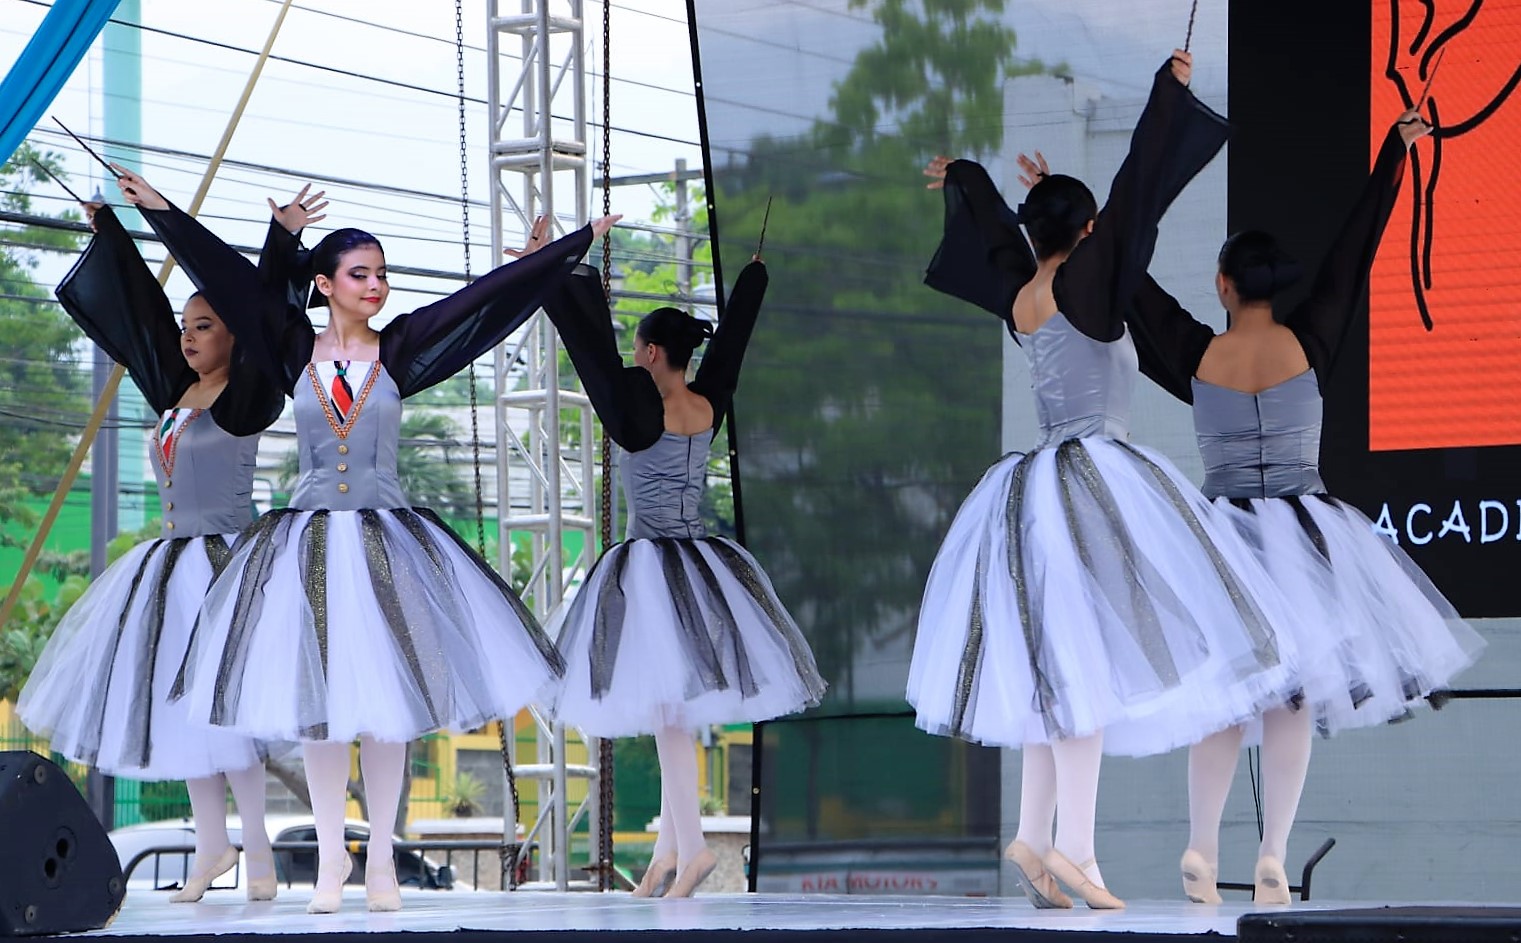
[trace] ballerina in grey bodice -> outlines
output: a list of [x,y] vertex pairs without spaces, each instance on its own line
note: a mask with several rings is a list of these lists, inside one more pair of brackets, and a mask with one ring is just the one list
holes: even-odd
[[[184,698],[193,713],[214,725],[266,737],[301,741],[317,830],[319,868],[309,912],[330,913],[339,909],[350,860],[344,849],[344,795],[350,767],[350,742],[356,738],[373,822],[365,873],[369,909],[393,911],[402,907],[389,844],[401,793],[407,741],[443,728],[470,730],[512,715],[549,688],[564,667],[558,653],[518,596],[486,560],[429,509],[411,507],[397,473],[402,400],[450,378],[522,326],[583,255],[599,222],[551,244],[532,258],[500,267],[441,300],[371,328],[390,292],[385,255],[374,235],[344,228],[325,236],[303,262],[295,233],[271,233],[262,274],[228,246],[149,190],[144,214],[198,286],[222,306],[270,384],[295,400],[300,475],[289,506],[267,513],[246,531],[205,602],[197,643],[183,673]],[[328,307],[327,327],[315,329],[306,307]]]
[[266,381],[208,300],[196,294],[185,303],[182,326],[113,210],[91,204],[94,239],[57,291],[61,304],[93,340],[126,369],[155,415],[149,449],[161,514],[160,537],[135,546],[98,576],[57,627],[21,695],[17,711],[28,726],[49,736],[52,749],[111,774],[145,780],[185,779],[195,823],[195,861],[173,902],[198,901],[213,879],[239,863],[226,829],[226,794],[230,784],[242,819],[249,872],[246,884],[249,899],[268,900],[277,893],[273,858],[263,826],[264,770],[253,738],[196,724],[186,709],[169,698],[173,682],[189,647],[197,614],[215,574],[226,564],[235,536],[253,520],[252,489],[260,433],[280,415],[284,397]]
[[[1471,662],[1482,643],[1401,549],[1376,534],[1370,521],[1357,509],[1327,495],[1319,466],[1323,409],[1322,394],[1348,331],[1365,299],[1369,271],[1397,196],[1408,149],[1431,128],[1414,112],[1408,112],[1387,133],[1366,185],[1321,265],[1308,299],[1275,320],[1273,297],[1299,277],[1299,267],[1267,233],[1248,231],[1230,237],[1220,252],[1216,289],[1231,326],[1222,335],[1194,319],[1149,278],[1143,283],[1132,305],[1132,328],[1143,351],[1142,366],[1160,385],[1191,405],[1206,473],[1203,491],[1221,505],[1258,551],[1269,573],[1295,603],[1297,618],[1285,627],[1300,654],[1294,700],[1262,712],[1263,827],[1256,872],[1257,902],[1289,903],[1289,891],[1282,863],[1306,774],[1313,728],[1329,734],[1345,728],[1374,725],[1408,715],[1407,703],[1446,683]],[[1190,840],[1181,862],[1185,895],[1198,902],[1215,903],[1219,824],[1242,744],[1243,728],[1237,724],[1202,740],[1190,750]]]
[[[655,735],[661,775],[661,826],[651,861],[634,895],[651,897],[669,882],[668,896],[690,896],[715,865],[702,834],[692,730],[707,725],[765,720],[817,704],[825,688],[809,647],[758,563],[737,543],[708,533],[700,515],[709,451],[731,402],[769,278],[758,257],[741,272],[716,328],[675,308],[661,308],[642,318],[635,335],[633,368],[623,365],[602,284],[589,269],[580,271],[547,307],[603,427],[622,450],[622,476],[628,509],[626,540],[606,550],[552,625],[568,669],[551,709],[564,722],[600,736]],[[692,382],[686,372],[695,349],[711,337]]]
[[1060,312],[1032,332],[1015,334],[1030,363],[1032,386],[1041,433],[1033,448],[1047,448],[1069,439],[1100,437],[1128,440],[1132,393],[1136,382],[1137,356],[1128,334],[1110,342],[1098,341],[1076,329]]

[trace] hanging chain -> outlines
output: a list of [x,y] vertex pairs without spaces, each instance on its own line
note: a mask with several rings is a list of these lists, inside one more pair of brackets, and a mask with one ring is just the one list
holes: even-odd
[[[465,54],[463,18],[463,0],[455,0],[456,51],[460,164],[460,199],[464,274],[467,284],[471,279],[471,238],[469,205]],[[500,854],[506,889],[516,889],[518,882],[518,861],[521,853],[516,830],[520,812],[520,804],[512,753],[511,718],[503,718],[498,722],[499,744],[512,813],[504,822]],[[478,407],[478,377],[473,359],[468,367],[468,373],[476,516],[477,549],[482,557],[486,557],[485,514]],[[510,543],[498,548],[510,572]]]
[[[598,885],[604,891],[613,889],[614,744],[611,738],[600,738],[598,767],[599,813],[598,856],[599,860]],[[611,173],[610,152],[611,130],[610,90],[611,68],[610,35],[612,2],[603,0],[603,119],[602,123],[603,215],[611,215]],[[601,436],[600,533],[603,548],[613,543],[612,514],[613,444],[604,425]],[[611,284],[612,269],[611,248],[611,230],[602,236],[602,279],[604,292],[612,309]]]

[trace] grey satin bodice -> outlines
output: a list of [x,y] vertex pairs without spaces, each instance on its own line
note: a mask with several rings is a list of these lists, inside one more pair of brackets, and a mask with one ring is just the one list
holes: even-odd
[[238,533],[252,521],[252,488],[260,435],[234,436],[219,427],[209,411],[202,410],[181,427],[172,448],[172,464],[165,461],[157,440],[152,441],[153,465],[162,511],[162,538],[169,539]]
[[316,370],[309,365],[296,386],[294,400],[300,475],[288,506],[302,510],[348,510],[401,508],[410,506],[398,477],[397,462],[402,406],[401,398],[393,380],[379,363],[375,363],[361,388],[357,390],[345,436],[340,436],[334,429],[324,405],[325,398],[312,383]]
[[1194,379],[1192,385],[1194,396],[1193,412],[1197,438],[1206,473],[1202,491],[1208,498],[1260,498],[1323,493],[1325,489],[1318,471],[1323,410],[1322,399],[1314,372],[1310,370],[1253,395]]
[[697,539],[707,536],[699,511],[705,485],[706,463],[713,436],[712,430],[692,436],[685,436],[667,431],[653,446],[640,451],[623,453],[622,479],[629,511],[626,539],[669,537]]
[[1081,333],[1059,312],[1032,333],[1017,335],[1029,361],[1038,417],[1042,434],[1034,448],[1047,448],[1069,439],[1096,436],[1127,440],[1133,387],[1138,370],[1138,357],[1128,331],[1116,341],[1100,342]]

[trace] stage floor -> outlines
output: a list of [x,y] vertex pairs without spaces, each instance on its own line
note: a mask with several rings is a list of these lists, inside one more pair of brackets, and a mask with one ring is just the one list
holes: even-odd
[[[1070,941],[1101,933],[1139,934],[1131,939],[1182,939],[1207,934],[1235,938],[1237,917],[1258,909],[1245,901],[1208,906],[1184,902],[1134,901],[1124,911],[1036,911],[1022,898],[887,897],[811,895],[708,895],[686,900],[635,899],[625,894],[576,894],[405,891],[405,910],[395,914],[366,913],[362,888],[347,890],[343,912],[315,917],[304,913],[311,889],[282,889],[280,899],[265,903],[246,903],[239,891],[213,891],[200,904],[171,904],[165,892],[133,893],[111,927],[82,936],[135,940],[169,937],[215,937],[224,942],[240,936],[328,933],[348,935],[403,933],[497,936],[505,931],[566,941],[620,933],[641,937],[698,934],[705,940],[742,937],[747,941],[835,937],[852,941],[962,938],[1021,939],[1057,936]],[[1315,902],[1292,905],[1294,911],[1346,908],[1348,903]]]

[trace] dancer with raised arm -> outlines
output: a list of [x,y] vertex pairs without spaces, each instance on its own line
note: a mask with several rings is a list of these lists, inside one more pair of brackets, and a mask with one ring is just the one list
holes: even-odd
[[[1472,662],[1483,643],[1400,547],[1376,534],[1372,522],[1357,509],[1328,495],[1319,473],[1323,394],[1345,338],[1365,302],[1368,274],[1398,193],[1410,146],[1432,129],[1412,110],[1390,128],[1358,200],[1321,264],[1310,297],[1277,320],[1272,300],[1300,278],[1301,268],[1266,232],[1248,231],[1231,236],[1220,250],[1215,285],[1230,326],[1221,334],[1196,320],[1149,278],[1134,298],[1132,325],[1147,373],[1191,406],[1206,473],[1203,491],[1231,516],[1298,611],[1292,625],[1301,663],[1294,702],[1262,713],[1263,821],[1255,878],[1257,903],[1289,903],[1290,895],[1283,863],[1308,767],[1314,727],[1327,734],[1405,717],[1408,704],[1443,686]],[[1238,724],[1205,738],[1190,750],[1190,840],[1180,863],[1185,894],[1195,902],[1218,903],[1216,885],[1220,823],[1245,731]]]
[[[268,513],[244,534],[204,605],[200,629],[187,658],[181,687],[192,717],[252,736],[302,740],[319,844],[318,879],[309,912],[338,911],[351,861],[343,843],[350,742],[357,738],[371,824],[366,873],[368,909],[393,912],[401,907],[391,842],[403,781],[407,742],[441,728],[468,730],[514,714],[559,676],[563,664],[549,639],[501,576],[428,509],[410,507],[396,472],[402,400],[453,376],[524,323],[583,255],[594,234],[589,226],[524,261],[501,267],[446,298],[373,329],[389,292],[384,253],[373,235],[342,228],[320,241],[309,256],[315,285],[310,304],[330,308],[327,326],[317,331],[300,308],[285,303],[286,290],[264,291],[252,265],[126,171],[123,187],[204,293],[229,310],[225,317],[250,344],[249,355],[295,403],[300,474],[288,508]],[[295,238],[267,277],[278,283],[295,264]]]
[[1073,178],[1051,174],[1037,181],[1017,214],[1009,212],[981,166],[938,158],[926,172],[944,178],[947,232],[925,279],[931,286],[980,305],[1003,319],[1029,357],[1042,435],[1030,453],[1012,453],[991,468],[961,507],[937,556],[924,593],[907,692],[922,728],[979,742],[1024,749],[1019,832],[1006,852],[1027,895],[1037,907],[1071,907],[1058,880],[1096,909],[1124,906],[1106,887],[1094,853],[1095,801],[1102,752],[1147,756],[1190,743],[1288,698],[1291,654],[1281,648],[1273,631],[1288,609],[1239,535],[1164,457],[1129,443],[1127,425],[1138,362],[1123,314],[1153,255],[1158,223],[1172,200],[1224,143],[1226,123],[1187,91],[1192,57],[1179,50],[1158,74],[1102,213],[1085,185]]
[[[168,299],[112,209],[90,204],[95,237],[57,290],[60,303],[93,341],[124,367],[158,418],[149,450],[162,512],[162,536],[137,545],[100,575],[60,622],[20,695],[17,713],[29,728],[48,737],[53,750],[108,774],[144,780],[185,779],[195,824],[195,858],[184,886],[171,899],[176,902],[199,901],[212,881],[240,861],[226,828],[226,795],[230,785],[241,817],[249,900],[269,900],[276,896],[276,872],[264,824],[265,770],[254,738],[194,723],[183,703],[170,703],[169,692],[192,636],[192,627],[215,574],[226,564],[235,536],[252,521],[252,489],[260,433],[279,417],[285,401],[249,358],[247,350],[203,295],[191,296],[177,325]],[[271,225],[299,230],[324,204],[304,192]]]
[[[660,827],[652,859],[634,896],[665,896],[690,897],[716,864],[701,829],[693,729],[715,724],[757,722],[817,705],[825,687],[807,643],[755,559],[731,539],[708,534],[699,515],[709,452],[737,386],[743,356],[761,307],[769,276],[758,256],[740,273],[717,327],[670,306],[652,311],[639,322],[634,343],[635,367],[623,365],[606,299],[596,273],[582,266],[547,307],[600,420],[623,452],[622,471],[629,512],[625,539],[604,552],[572,601],[551,625],[568,668],[551,708],[559,720],[600,737],[654,734],[661,775]],[[706,339],[709,343],[691,382],[686,376],[693,353]],[[543,238],[542,222],[528,248]]]

